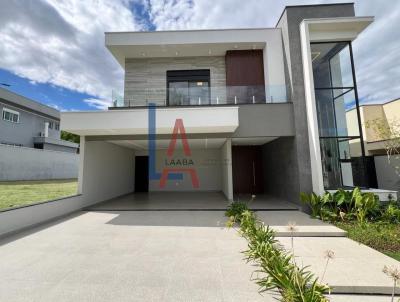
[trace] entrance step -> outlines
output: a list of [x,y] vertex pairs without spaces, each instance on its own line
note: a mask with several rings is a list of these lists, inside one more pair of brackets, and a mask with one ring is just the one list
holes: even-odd
[[[258,218],[266,224],[270,225],[276,233],[276,236],[283,237],[346,237],[347,232],[330,224],[323,222],[318,219],[313,219],[308,215],[300,211],[257,211]],[[291,232],[288,226],[291,225],[295,225],[295,231]]]
[[[327,261],[325,257],[326,251],[331,250],[335,253],[334,258],[329,262],[323,282],[328,284],[332,288],[332,293],[343,294],[375,294],[390,295],[392,291],[393,281],[382,272],[384,265],[388,266],[399,267],[399,262],[373,249],[361,244],[347,238],[332,238],[334,237],[322,238],[298,237],[294,239],[294,253],[296,257],[296,263],[300,266],[309,266],[309,271],[313,272],[315,276],[321,278]],[[291,250],[291,239],[284,237],[277,238],[280,242],[287,250]],[[400,293],[400,288],[397,288],[397,293]]]

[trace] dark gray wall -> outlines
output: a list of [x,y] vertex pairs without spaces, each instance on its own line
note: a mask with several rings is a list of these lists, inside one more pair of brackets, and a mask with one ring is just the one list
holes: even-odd
[[262,104],[240,105],[239,108],[239,126],[232,137],[251,137],[274,136],[294,136],[293,112],[292,103],[277,103],[275,104]]
[[295,137],[282,137],[262,146],[263,154],[264,187],[264,193],[288,200],[295,203],[299,203],[299,196],[293,195],[291,186],[297,182],[297,174],[293,173],[295,167],[297,163],[295,152]]
[[291,200],[298,198],[300,191],[308,192],[312,191],[311,169],[309,147],[304,84],[302,58],[300,38],[300,24],[304,19],[336,17],[347,17],[354,16],[354,4],[342,4],[338,5],[331,5],[309,6],[287,7],[277,25],[277,27],[282,29],[282,36],[283,40],[285,64],[287,67],[286,73],[288,85],[288,95],[293,103],[293,110],[295,137],[292,147],[288,149],[285,156],[294,160],[291,173],[293,176],[290,183],[286,185],[287,194]]
[[[44,131],[44,123],[51,121],[55,123],[60,123],[57,120],[42,116],[38,115],[38,114],[23,110],[19,108],[6,104],[0,102],[0,143],[17,144],[21,144],[25,147],[29,147],[33,148],[33,137],[39,136],[39,133]],[[2,115],[2,111],[4,107],[8,108],[15,111],[19,112],[20,116],[20,123],[14,123],[7,121],[3,120]],[[53,129],[49,129],[49,137],[56,138],[60,138],[60,132]]]

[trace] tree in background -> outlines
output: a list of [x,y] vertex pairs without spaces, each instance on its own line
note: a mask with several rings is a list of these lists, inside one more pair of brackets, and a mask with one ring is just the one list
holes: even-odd
[[386,120],[378,118],[378,119],[373,120],[366,123],[366,127],[371,129],[374,133],[375,138],[383,144],[386,151],[387,156],[389,165],[393,166],[396,175],[400,177],[400,167],[399,163],[400,155],[400,119],[396,118],[390,120]]
[[64,140],[79,144],[80,142],[80,136],[64,131],[61,131],[61,139]]

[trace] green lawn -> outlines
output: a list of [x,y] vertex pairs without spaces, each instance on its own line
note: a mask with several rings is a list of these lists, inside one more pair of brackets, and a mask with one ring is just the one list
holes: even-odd
[[26,205],[52,200],[77,194],[77,180],[49,180],[47,181],[22,181],[0,182],[0,209],[4,209],[12,207],[16,207]]
[[361,225],[357,222],[337,222],[336,225],[341,228],[348,232],[348,237],[354,240],[364,244],[373,248],[381,252],[386,254],[391,257],[400,261],[400,225],[398,224],[377,222],[371,222]]

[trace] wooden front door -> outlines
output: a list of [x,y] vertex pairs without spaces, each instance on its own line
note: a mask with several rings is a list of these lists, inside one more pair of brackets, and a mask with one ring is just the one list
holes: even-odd
[[233,190],[235,194],[258,194],[263,193],[263,176],[262,155],[262,151],[261,146],[232,146],[232,159],[233,181]]

